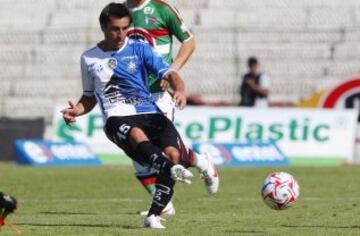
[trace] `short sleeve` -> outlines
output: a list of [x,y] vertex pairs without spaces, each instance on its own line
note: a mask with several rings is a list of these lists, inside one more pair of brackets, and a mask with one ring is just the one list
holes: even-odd
[[264,74],[262,74],[260,78],[260,85],[261,87],[266,89],[270,89],[271,84],[270,81],[270,77],[268,75]]
[[183,42],[188,40],[193,37],[192,33],[191,32],[186,25],[176,8],[167,3],[166,7],[164,9],[164,14],[166,17],[166,22],[167,26],[171,34],[175,36],[180,42]]
[[86,96],[94,96],[94,83],[93,78],[89,75],[88,68],[84,56],[82,56],[81,59],[81,75],[82,79],[83,95]]
[[157,78],[162,79],[165,74],[171,70],[169,66],[155,48],[150,46],[150,44],[144,42],[143,47],[143,58],[146,69],[152,73],[153,74],[157,76]]

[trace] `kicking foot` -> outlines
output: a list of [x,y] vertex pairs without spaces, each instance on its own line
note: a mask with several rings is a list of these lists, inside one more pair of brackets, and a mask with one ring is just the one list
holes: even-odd
[[171,175],[171,178],[176,181],[180,181],[189,184],[191,184],[191,182],[193,175],[190,171],[186,169],[182,166],[178,164],[177,164],[173,166],[170,171]]
[[219,176],[217,171],[214,165],[212,157],[208,154],[205,154],[205,158],[206,158],[208,162],[208,166],[204,171],[200,172],[201,178],[204,180],[205,186],[209,194],[214,194],[218,192],[219,186]]

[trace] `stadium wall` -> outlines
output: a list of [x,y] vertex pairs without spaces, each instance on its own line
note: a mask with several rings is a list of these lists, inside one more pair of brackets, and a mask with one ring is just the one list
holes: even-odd
[[1,152],[0,159],[2,161],[15,161],[16,155],[15,143],[16,139],[20,138],[29,139],[42,139],[45,129],[45,123],[43,118],[31,119],[18,119],[0,118],[0,148]]

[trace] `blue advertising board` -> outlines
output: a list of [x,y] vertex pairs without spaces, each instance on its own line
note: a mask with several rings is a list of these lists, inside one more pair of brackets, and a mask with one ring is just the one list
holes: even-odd
[[227,167],[234,166],[254,167],[259,166],[288,166],[289,162],[287,158],[274,142],[236,143],[219,143],[206,142],[202,143],[194,143],[193,148],[195,152],[204,153],[208,153],[214,158],[215,165]]
[[43,166],[94,166],[102,164],[98,157],[89,147],[83,144],[78,142],[68,141],[62,141],[58,142],[41,140],[16,140],[17,163],[22,165]]

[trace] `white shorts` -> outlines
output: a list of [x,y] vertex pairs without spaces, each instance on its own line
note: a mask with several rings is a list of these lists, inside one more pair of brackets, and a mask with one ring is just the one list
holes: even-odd
[[[152,95],[156,103],[156,104],[167,118],[172,121],[174,120],[175,109],[175,105],[170,94],[167,92],[162,92],[158,93],[153,93]],[[133,160],[133,165],[135,169],[135,175],[138,176],[149,176],[155,174],[156,172],[153,168],[149,167],[145,167],[134,161]]]
[[167,92],[161,92],[159,93],[153,93],[152,95],[155,101],[157,106],[160,108],[163,113],[168,119],[172,121],[174,120],[175,108],[175,104],[172,99],[171,95]]

